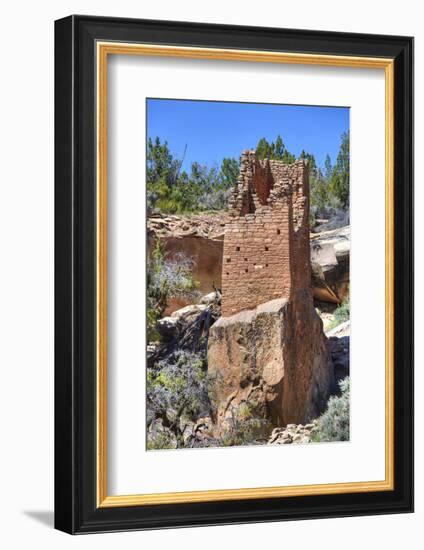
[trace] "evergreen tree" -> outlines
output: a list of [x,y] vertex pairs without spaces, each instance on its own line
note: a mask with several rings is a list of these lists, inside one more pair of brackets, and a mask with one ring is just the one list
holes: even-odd
[[228,203],[229,191],[236,183],[239,170],[239,162],[232,158],[224,158],[220,168],[216,167],[209,168],[197,162],[191,163],[190,172],[181,172],[182,160],[173,157],[166,141],[162,143],[158,136],[154,141],[149,137],[147,147],[147,169],[146,180],[148,209],[157,209],[165,213],[180,213],[204,210],[214,210],[225,209]]
[[349,144],[349,132],[344,132],[341,137],[341,143],[335,166],[333,168],[329,186],[331,193],[337,197],[344,208],[349,207],[349,183],[350,179],[349,170],[350,157]]
[[258,143],[256,149],[256,154],[258,159],[272,158],[271,157],[271,147],[267,140],[265,138],[261,138]]
[[308,160],[309,169],[310,171],[310,175],[315,175],[317,171],[317,167],[315,158],[313,154],[308,153],[304,150],[302,150],[299,158]]
[[280,135],[278,135],[275,143],[274,154],[274,158],[276,159],[280,159],[282,160],[286,151],[283,141]]
[[283,162],[287,164],[291,164],[295,162],[296,160],[296,159],[295,155],[294,155],[287,150],[285,150],[282,158]]
[[232,158],[224,158],[222,162],[220,174],[222,185],[225,189],[230,189],[235,186],[239,172],[239,163],[236,159]]
[[159,137],[156,137],[154,143],[150,137],[147,146],[147,178],[148,182],[155,182],[163,179],[168,185],[172,185],[175,181],[175,177],[179,166],[178,162],[174,161],[169,149],[167,142],[161,143]]
[[294,155],[287,150],[280,135],[278,135],[275,142],[269,143],[265,138],[261,138],[258,143],[256,149],[256,154],[257,158],[262,160],[266,158],[274,160],[281,160],[286,163],[291,163],[295,162],[296,158]]
[[325,160],[325,165],[324,163],[325,169],[324,175],[328,182],[329,181],[330,181],[332,173],[333,167],[332,169],[331,159],[329,155],[327,153]]

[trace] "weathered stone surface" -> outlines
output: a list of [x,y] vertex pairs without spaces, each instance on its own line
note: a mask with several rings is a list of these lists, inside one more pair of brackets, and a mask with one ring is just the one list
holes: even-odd
[[349,375],[350,367],[350,321],[347,321],[340,324],[329,331],[327,331],[328,343],[334,367],[335,379],[337,383],[339,382]]
[[162,342],[168,342],[176,337],[181,330],[183,325],[180,320],[180,319],[176,317],[167,316],[162,318],[157,321],[156,328],[161,337]]
[[350,227],[346,226],[332,231],[328,231],[315,235],[311,239],[311,246],[312,285],[314,289],[314,298],[327,302],[341,303],[348,296],[349,286],[350,244]]
[[215,291],[205,295],[201,298],[200,303],[203,304],[209,305],[215,303],[220,303],[221,297],[219,292]]
[[207,308],[206,304],[201,303],[199,304],[194,304],[188,305],[175,311],[171,315],[171,317],[177,319],[185,321],[189,321],[193,316],[196,316]]
[[276,299],[260,305],[255,310],[245,310],[229,317],[222,317],[211,327],[209,339],[208,360],[209,375],[215,380],[216,398],[218,405],[217,426],[221,424],[232,409],[244,402],[255,403],[255,408],[259,415],[269,420],[273,426],[282,426],[288,423],[304,423],[318,416],[325,406],[333,380],[333,370],[325,336],[322,330],[322,322],[312,306],[312,297],[309,288],[297,292],[291,299]]
[[274,429],[267,443],[271,445],[294,444],[301,444],[310,443],[312,439],[313,433],[317,431],[318,425],[317,419],[313,421],[313,422],[305,425],[299,424],[290,424],[285,427],[277,428]]
[[174,311],[171,315],[163,317],[157,321],[156,327],[161,337],[162,342],[166,343],[177,338],[192,323],[196,321],[196,320],[206,309],[214,304],[214,300],[210,299],[207,303],[191,304]]

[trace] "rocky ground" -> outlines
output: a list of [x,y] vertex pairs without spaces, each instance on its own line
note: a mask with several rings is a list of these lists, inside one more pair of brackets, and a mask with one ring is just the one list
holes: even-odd
[[313,433],[317,431],[318,427],[318,423],[315,419],[314,421],[305,425],[299,424],[288,424],[287,426],[279,428],[275,428],[272,432],[271,436],[268,441],[268,444],[272,445],[291,444],[299,444],[310,443]]
[[225,212],[204,213],[180,216],[174,215],[152,214],[148,217],[147,226],[148,236],[159,236],[162,238],[177,238],[192,237],[223,240],[225,225],[229,218],[229,214]]

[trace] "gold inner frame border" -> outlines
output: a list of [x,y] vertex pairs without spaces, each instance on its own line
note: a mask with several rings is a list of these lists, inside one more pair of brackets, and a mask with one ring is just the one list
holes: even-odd
[[[97,217],[96,228],[97,238],[96,271],[97,275],[96,316],[97,325],[96,346],[96,378],[97,384],[96,435],[97,507],[112,507],[203,502],[265,498],[269,498],[382,491],[394,490],[394,60],[390,58],[360,57],[230,49],[208,48],[97,41],[96,46],[97,80],[96,98],[97,102],[97,136],[96,163]],[[385,73],[385,296],[386,300],[385,323],[385,480],[371,481],[306,485],[205,490],[197,491],[122,495],[109,496],[107,490],[107,182],[107,64],[109,55],[128,55],[238,61],[360,68],[383,69]]]

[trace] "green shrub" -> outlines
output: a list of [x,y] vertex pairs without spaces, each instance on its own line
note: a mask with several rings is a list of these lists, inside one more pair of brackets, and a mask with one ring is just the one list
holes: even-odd
[[170,299],[177,297],[195,297],[197,292],[198,284],[194,279],[192,273],[193,263],[191,259],[181,254],[176,256],[171,260],[166,258],[164,245],[159,239],[148,259],[147,266],[147,337],[149,342],[158,340],[159,336],[156,330],[156,323],[163,315]]
[[336,310],[334,314],[334,318],[328,326],[327,331],[332,329],[344,322],[350,320],[350,307],[349,298],[347,298]]
[[[178,350],[163,360],[157,362],[154,366],[147,369],[147,389],[146,393],[147,407],[147,424],[151,432],[159,420],[162,427],[170,431],[172,438],[175,438],[177,447],[183,447],[184,421],[194,421],[200,417],[209,415],[211,411],[211,405],[208,392],[209,382],[207,374],[206,358],[204,353],[195,353],[182,350]],[[162,435],[157,434],[159,443],[151,443],[157,445],[162,443],[167,444]]]
[[318,442],[343,441],[349,441],[350,433],[350,379],[347,377],[340,382],[341,395],[330,397],[326,411],[318,420],[318,425],[316,430],[312,435],[312,441]]
[[272,429],[270,422],[265,419],[258,414],[258,405],[253,401],[249,402],[243,402],[237,407],[231,408],[230,416],[226,420],[226,428],[219,441],[218,445],[223,446],[236,446],[257,444],[266,442]]
[[170,430],[164,429],[160,422],[154,422],[148,432],[147,437],[147,450],[151,450],[172,449],[176,448],[176,439]]

